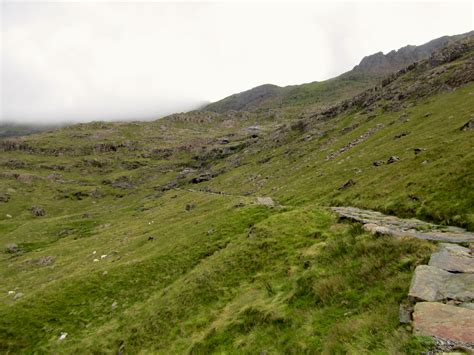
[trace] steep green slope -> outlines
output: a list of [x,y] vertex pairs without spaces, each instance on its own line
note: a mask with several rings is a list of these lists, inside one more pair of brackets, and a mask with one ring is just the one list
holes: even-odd
[[[83,124],[21,138],[0,140],[0,245],[5,247],[0,254],[0,352],[5,353],[263,353],[417,353],[431,345],[428,340],[412,337],[410,330],[398,323],[398,304],[405,299],[414,267],[426,261],[435,246],[427,241],[370,236],[358,226],[338,221],[327,207],[333,205],[354,205],[404,216],[413,216],[474,229],[474,173],[473,130],[463,126],[474,119],[474,55],[472,39],[451,46],[356,97],[323,110],[309,108],[303,114],[264,112],[191,112],[148,123],[101,123]],[[274,207],[257,197],[270,197],[276,202]]]

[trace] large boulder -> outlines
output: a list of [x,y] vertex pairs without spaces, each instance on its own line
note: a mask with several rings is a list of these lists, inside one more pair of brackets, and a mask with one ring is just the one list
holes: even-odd
[[441,243],[437,252],[433,253],[430,260],[429,265],[435,267],[448,271],[452,272],[469,273],[474,273],[474,256],[471,255],[471,250],[455,244]]
[[415,305],[413,316],[413,327],[415,335],[430,336],[438,337],[444,339],[466,343],[474,343],[474,310],[444,304],[435,302],[420,302]]
[[454,300],[464,302],[468,302],[474,299],[474,274],[451,273],[433,266],[421,265],[415,269],[415,273],[412,280],[408,296],[413,300],[420,301],[433,301]]

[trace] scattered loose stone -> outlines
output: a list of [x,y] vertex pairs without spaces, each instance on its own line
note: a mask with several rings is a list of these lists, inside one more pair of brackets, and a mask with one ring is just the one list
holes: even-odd
[[415,270],[408,295],[410,299],[425,301],[439,301],[454,300],[464,302],[468,302],[474,299],[474,274],[451,273],[433,266],[423,265],[419,265]]
[[43,207],[39,206],[33,206],[30,208],[30,212],[31,212],[33,216],[45,216],[46,214],[46,212]]
[[354,180],[350,179],[348,181],[338,188],[338,190],[343,190],[353,186],[356,184]]
[[463,131],[474,130],[474,118],[473,116],[470,120],[461,127],[461,131]]
[[117,308],[118,304],[116,301],[114,301],[111,306],[112,310],[115,310]]
[[387,160],[387,164],[391,164],[396,162],[400,160],[400,157],[396,156],[392,156]]
[[373,165],[376,166],[380,166],[385,164],[386,163],[380,160],[377,160],[373,162]]
[[413,316],[413,326],[415,335],[432,336],[457,341],[464,343],[474,343],[474,311],[470,309],[453,306],[435,302],[420,302],[415,305]]
[[10,219],[11,217],[12,219],[12,215],[8,214],[6,214],[6,217]]
[[65,340],[66,336],[67,338],[68,333],[66,332],[61,332],[60,336],[58,340],[61,341]]
[[52,256],[46,256],[39,258],[36,262],[37,265],[43,266],[47,266],[53,264],[55,262],[55,258]]
[[237,203],[232,207],[237,208],[245,207],[245,202],[241,201]]
[[195,208],[197,206],[193,203],[186,204],[186,208],[185,206],[186,211],[189,211]]
[[15,294],[13,299],[16,300],[21,298],[25,295],[21,292],[19,292]]
[[409,303],[401,303],[399,309],[399,319],[400,323],[404,324],[408,324],[412,321],[411,317],[413,310],[413,305]]
[[20,249],[17,244],[12,243],[7,245],[6,245],[5,249],[7,253],[14,254],[14,253],[18,253],[20,250]]
[[395,135],[394,139],[399,139],[403,137],[408,135],[410,132],[402,132],[402,133]]
[[366,132],[347,144],[338,150],[334,152],[333,152],[326,156],[326,160],[331,160],[335,158],[346,151],[352,148],[368,139],[368,138],[379,130],[385,127],[384,126],[383,124],[379,124],[375,127],[371,128]]
[[257,197],[256,202],[259,205],[263,205],[269,207],[274,207],[276,204],[274,200],[270,197]]
[[445,243],[441,243],[437,252],[433,253],[431,257],[430,261],[428,265],[432,266],[448,271],[452,272],[465,273],[474,273],[474,256],[471,255],[471,250],[458,245]]

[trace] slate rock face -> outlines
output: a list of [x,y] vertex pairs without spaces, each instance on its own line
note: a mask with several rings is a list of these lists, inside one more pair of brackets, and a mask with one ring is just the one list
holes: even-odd
[[454,300],[462,302],[468,302],[474,299],[474,274],[459,274],[451,273],[435,267],[426,265],[420,265],[415,269],[415,273],[412,280],[408,296],[413,300],[434,302],[432,301]]
[[416,335],[430,336],[459,341],[463,343],[474,343],[474,310],[466,308],[458,307],[435,302],[420,302],[415,305],[413,316],[413,328]]
[[435,267],[448,271],[452,272],[465,273],[474,273],[474,257],[471,253],[470,249],[457,245],[445,243],[441,243],[438,251],[432,254],[429,265]]

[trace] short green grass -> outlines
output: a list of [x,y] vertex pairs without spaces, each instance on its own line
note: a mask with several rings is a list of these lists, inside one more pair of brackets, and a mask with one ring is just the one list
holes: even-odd
[[[355,108],[327,121],[300,120],[298,114],[311,105],[311,95],[294,97],[295,101],[279,115],[268,112],[236,113],[191,112],[148,123],[94,123],[77,125],[22,138],[25,149],[0,152],[0,194],[10,199],[0,205],[0,353],[258,353],[419,353],[432,345],[428,339],[412,337],[410,330],[398,323],[398,305],[406,296],[413,270],[418,264],[425,263],[435,246],[424,240],[377,238],[363,232],[359,225],[340,223],[327,207],[333,205],[350,205],[474,229],[474,175],[473,132],[459,130],[473,115],[473,82],[451,91],[404,102],[406,107],[396,112],[386,111],[382,105],[371,115]],[[381,123],[384,127],[358,145],[327,161],[327,156]],[[255,204],[257,196],[270,196],[278,203],[274,208]],[[198,184],[189,183],[192,177],[211,172],[215,178]],[[386,161],[392,155],[400,156],[400,161],[375,167],[374,160]],[[36,217],[30,213],[31,206],[43,206],[47,215]],[[399,80],[408,86],[417,76],[411,72]],[[3,247],[12,243],[19,245],[19,253],[8,253]],[[337,189],[351,178],[356,184],[344,190]],[[249,126],[259,126],[258,137],[253,136]],[[24,294],[16,301],[9,291]],[[57,340],[62,332],[69,333],[64,341]],[[230,144],[220,144],[223,137],[229,138]],[[162,188],[175,181],[175,189]],[[408,135],[394,139],[404,131]]]

